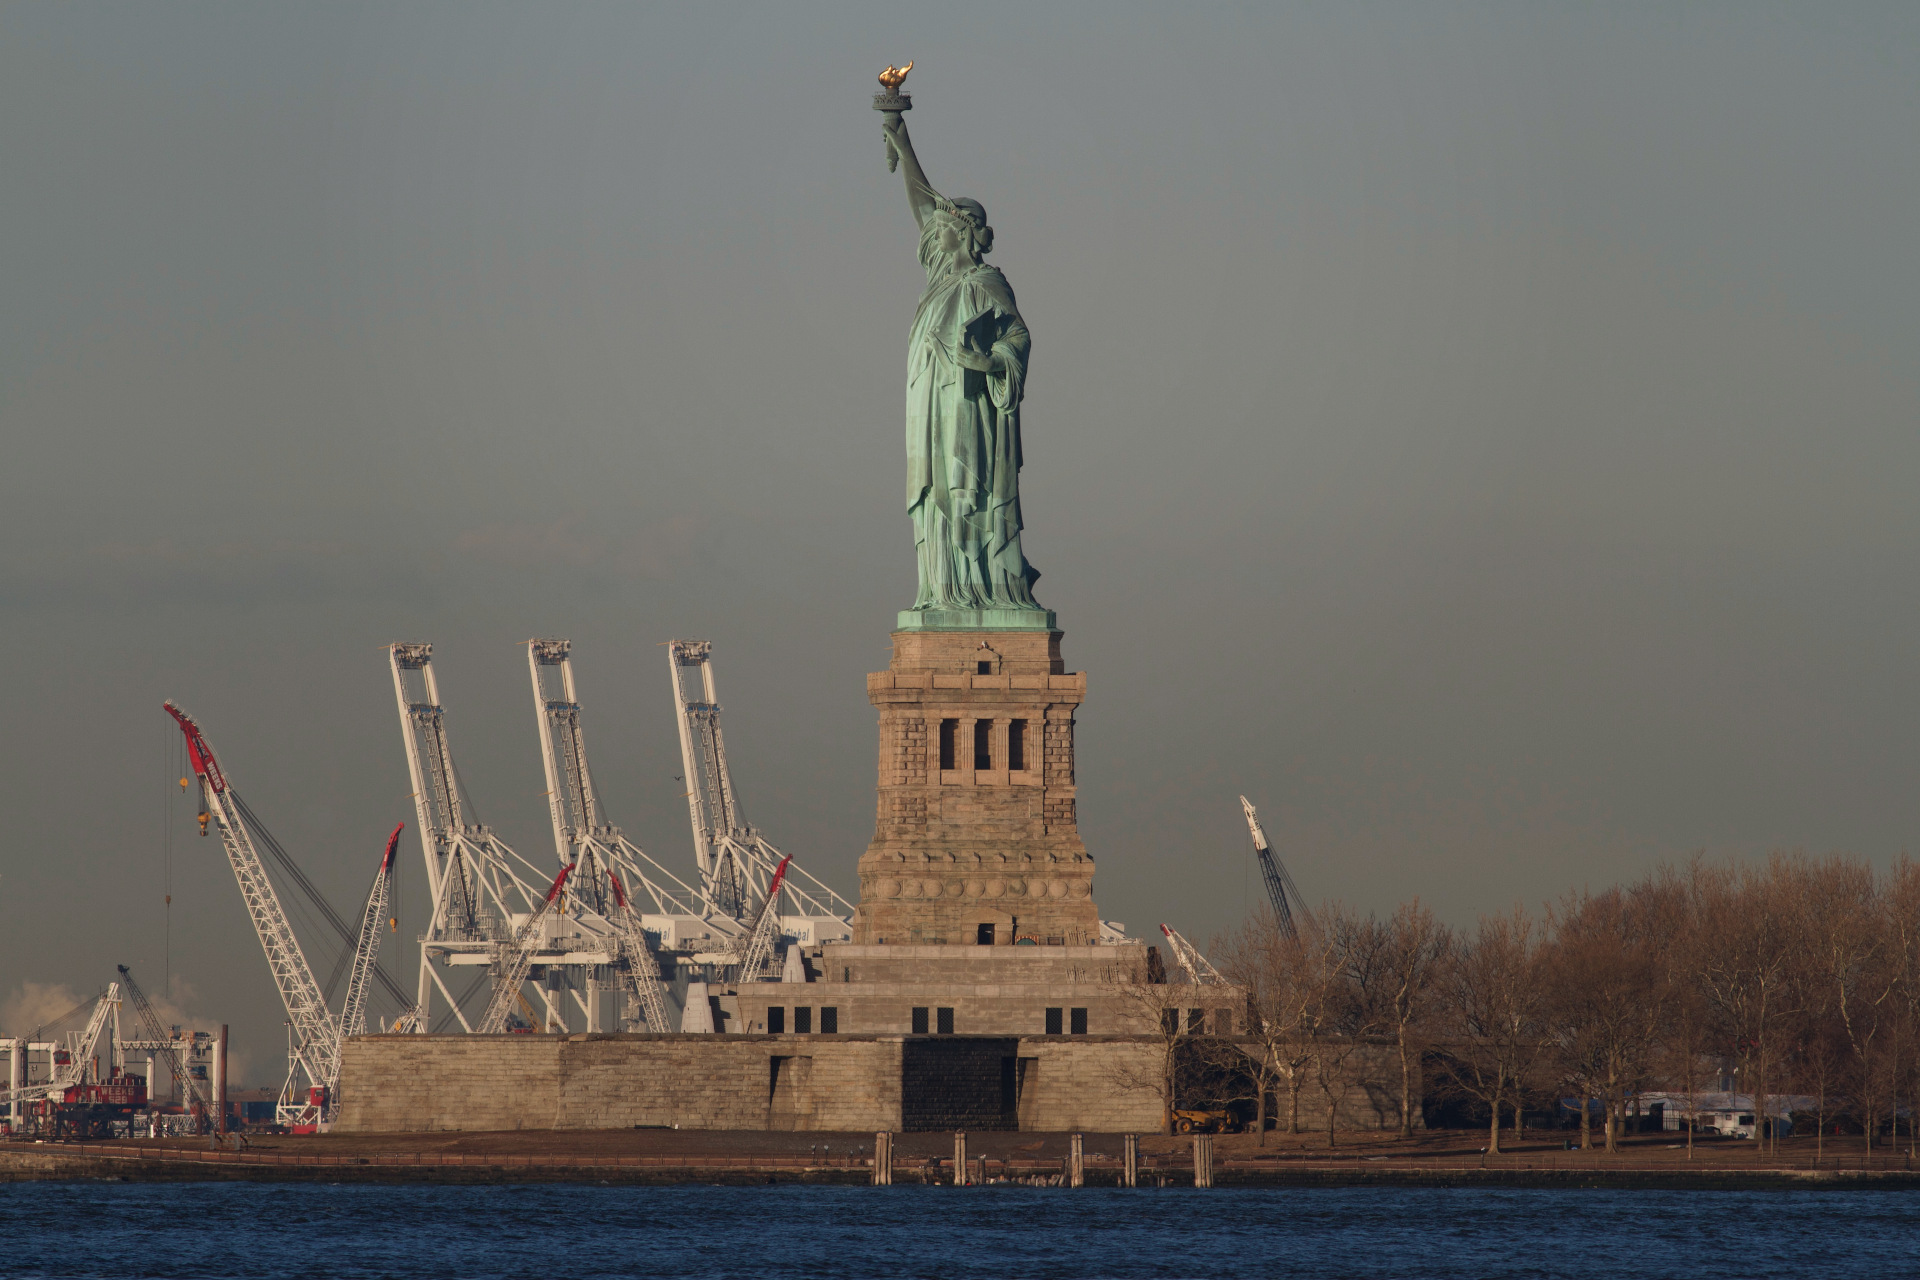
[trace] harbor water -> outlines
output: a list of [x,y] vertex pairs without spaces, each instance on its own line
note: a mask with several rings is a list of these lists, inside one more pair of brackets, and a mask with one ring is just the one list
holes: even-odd
[[675,1280],[871,1277],[1324,1277],[1889,1277],[1920,1273],[1920,1194],[1900,1191],[1705,1192],[1435,1189],[1169,1190],[776,1186],[618,1187],[590,1184],[460,1186],[186,1183],[41,1182],[0,1185],[0,1274],[9,1277],[671,1277]]

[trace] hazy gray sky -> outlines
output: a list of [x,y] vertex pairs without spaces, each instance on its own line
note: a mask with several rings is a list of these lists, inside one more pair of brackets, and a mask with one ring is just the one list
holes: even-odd
[[[663,861],[691,863],[662,649],[668,636],[711,637],[746,812],[779,845],[846,892],[872,827],[875,738],[863,684],[914,584],[902,493],[904,338],[921,283],[911,219],[868,103],[880,67],[913,57],[914,135],[936,185],[984,201],[1036,343],[1026,419],[1026,547],[1090,690],[1079,729],[1082,818],[1102,913],[1143,934],[1164,918],[1200,940],[1239,918],[1257,888],[1235,795],[1252,795],[1305,894],[1379,910],[1418,892],[1455,922],[1690,854],[1841,849],[1882,861],[1915,845],[1920,434],[1920,7],[1909,4],[1034,6],[0,5],[0,609],[14,670],[0,750],[0,1002],[27,981],[93,989],[126,962],[156,990],[166,965],[163,822],[174,828],[171,970],[194,1017],[235,1024],[253,1079],[272,1076],[282,1014],[217,841],[192,838],[160,701],[172,696],[200,715],[239,789],[346,912],[356,907],[391,823],[413,817],[383,643],[434,641],[457,757],[485,817],[525,853],[550,849],[523,650],[529,635],[572,637],[592,758],[617,820]],[[413,936],[425,889],[410,831],[404,893]]]

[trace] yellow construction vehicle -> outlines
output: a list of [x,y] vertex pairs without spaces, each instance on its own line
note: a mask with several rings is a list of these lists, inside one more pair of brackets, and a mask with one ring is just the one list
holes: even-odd
[[1179,1134],[1232,1132],[1236,1127],[1233,1117],[1226,1109],[1176,1109],[1172,1114],[1174,1131]]

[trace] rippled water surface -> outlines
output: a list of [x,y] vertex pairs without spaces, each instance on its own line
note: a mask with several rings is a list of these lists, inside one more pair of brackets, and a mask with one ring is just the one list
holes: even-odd
[[0,1186],[0,1276],[483,1277],[662,1276],[807,1280],[812,1277],[1389,1277],[1882,1277],[1920,1274],[1920,1192],[1642,1192],[1408,1189],[1163,1191],[801,1187],[628,1188],[593,1185],[419,1187],[198,1184],[23,1183]]

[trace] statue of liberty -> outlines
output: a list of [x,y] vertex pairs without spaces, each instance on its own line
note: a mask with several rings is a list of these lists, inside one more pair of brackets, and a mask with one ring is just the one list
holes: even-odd
[[907,507],[915,529],[919,588],[913,609],[900,615],[902,629],[961,627],[1053,628],[1053,615],[1034,600],[1032,588],[1039,575],[1022,554],[1018,477],[1022,462],[1020,412],[1032,341],[1005,275],[983,261],[995,237],[979,201],[942,196],[928,181],[911,143],[901,110],[907,99],[882,77],[893,99],[877,98],[891,161],[900,160],[911,209],[920,230],[919,257],[928,278],[910,333],[906,401]]

